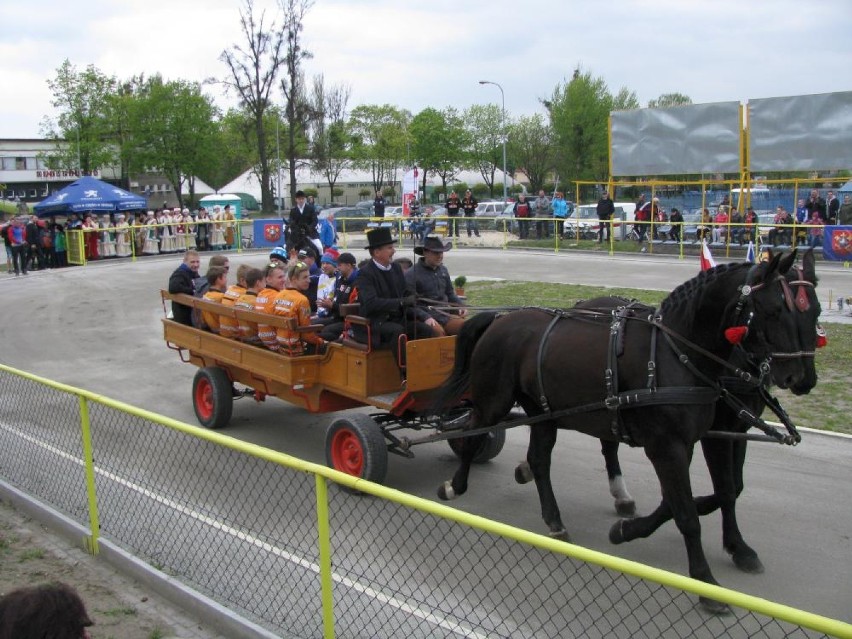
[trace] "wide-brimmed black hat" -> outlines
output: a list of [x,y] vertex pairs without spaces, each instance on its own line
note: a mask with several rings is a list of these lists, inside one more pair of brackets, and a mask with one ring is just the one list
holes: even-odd
[[368,244],[364,248],[368,250],[377,248],[398,242],[392,236],[391,231],[389,227],[377,227],[368,230],[367,235]]
[[451,250],[451,243],[444,244],[437,236],[427,236],[424,240],[424,245],[414,247],[415,254],[419,255],[423,255],[425,250],[428,250],[434,252],[445,252]]

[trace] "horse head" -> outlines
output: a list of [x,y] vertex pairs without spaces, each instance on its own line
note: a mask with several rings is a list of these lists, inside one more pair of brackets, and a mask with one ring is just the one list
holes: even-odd
[[758,365],[762,372],[768,372],[773,382],[781,388],[789,389],[795,394],[807,394],[817,382],[814,358],[818,340],[820,305],[814,290],[817,282],[813,250],[808,250],[804,255],[802,267],[794,267],[796,250],[788,254],[776,254],[766,261],[755,265],[749,270],[745,283],[739,287],[739,297],[732,306],[725,334],[729,341],[740,344]]

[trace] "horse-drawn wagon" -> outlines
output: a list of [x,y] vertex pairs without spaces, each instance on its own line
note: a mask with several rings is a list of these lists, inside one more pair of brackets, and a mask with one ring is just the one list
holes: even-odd
[[[390,349],[375,349],[349,340],[330,344],[325,354],[292,356],[271,351],[164,318],[164,337],[168,347],[179,352],[182,361],[198,366],[192,385],[192,401],[198,421],[205,427],[216,429],[226,426],[232,416],[235,383],[245,384],[257,401],[276,397],[313,413],[328,413],[363,407],[374,407],[377,413],[347,412],[330,422],[326,437],[326,458],[328,465],[340,471],[381,483],[386,474],[389,453],[412,458],[411,445],[446,439],[456,453],[460,445],[453,435],[461,433],[461,425],[455,421],[466,414],[464,406],[448,413],[449,422],[425,416],[437,389],[449,375],[454,363],[455,337],[433,338],[411,341],[406,344],[407,374],[404,386],[400,381],[399,368]],[[284,327],[286,318],[237,309],[190,296],[161,291],[162,303],[171,300],[199,309],[240,320]],[[499,454],[505,441],[505,430],[495,429],[488,437],[476,459],[485,462]],[[405,429],[436,431],[427,437],[412,439],[398,432]],[[346,320],[356,323],[365,319],[350,315]]]

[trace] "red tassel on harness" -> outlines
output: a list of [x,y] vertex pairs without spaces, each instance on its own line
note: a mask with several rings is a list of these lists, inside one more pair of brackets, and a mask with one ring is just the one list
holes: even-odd
[[736,345],[742,342],[748,332],[748,326],[736,326],[725,329],[724,333],[725,337],[729,343]]
[[821,348],[827,346],[827,335],[825,329],[818,325],[817,329],[817,333],[816,348]]

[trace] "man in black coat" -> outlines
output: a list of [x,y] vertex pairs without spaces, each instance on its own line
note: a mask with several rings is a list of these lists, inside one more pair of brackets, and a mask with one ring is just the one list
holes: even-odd
[[[405,333],[409,339],[432,337],[434,331],[424,322],[430,317],[425,310],[417,308],[415,292],[407,284],[401,266],[393,261],[395,249],[390,229],[386,227],[376,227],[367,233],[368,244],[365,248],[369,251],[371,259],[359,272],[356,281],[360,306],[360,314],[370,321],[371,335],[371,346],[376,348],[387,344],[393,351],[397,362],[401,364],[404,373],[405,353],[399,349],[399,337]],[[363,327],[355,325],[355,339],[363,343],[367,342]]]
[[[168,293],[182,293],[193,296],[195,292],[193,280],[199,277],[200,257],[196,250],[188,250],[184,255],[183,263],[172,273],[169,279]],[[172,314],[175,321],[192,327],[192,307],[172,301]]]
[[[307,242],[315,244],[312,240],[319,240],[319,234],[317,228],[318,221],[315,209],[306,203],[306,197],[304,191],[298,190],[295,195],[296,205],[290,210],[287,228],[287,246],[288,252],[297,251],[305,246]],[[321,244],[317,250],[321,252]]]
[[610,242],[610,222],[615,211],[614,203],[607,192],[604,192],[596,207],[596,213],[599,220],[598,242],[601,243],[604,241],[604,236],[606,236],[606,241]]

